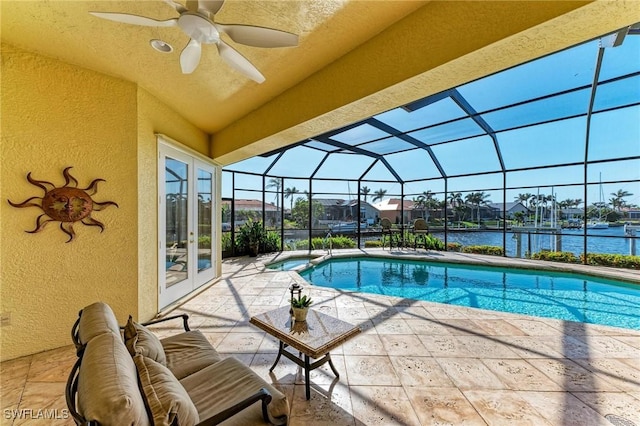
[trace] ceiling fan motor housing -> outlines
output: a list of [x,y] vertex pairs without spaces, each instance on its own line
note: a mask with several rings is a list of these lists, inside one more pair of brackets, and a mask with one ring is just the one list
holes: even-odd
[[219,33],[211,21],[206,17],[194,12],[184,12],[178,19],[178,26],[191,38],[201,43],[210,44],[217,44],[220,40],[220,35]]

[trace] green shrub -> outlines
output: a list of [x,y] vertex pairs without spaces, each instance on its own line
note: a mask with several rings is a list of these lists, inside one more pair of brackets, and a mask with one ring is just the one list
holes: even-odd
[[281,241],[280,234],[276,232],[270,231],[266,233],[263,243],[263,253],[270,253],[280,251]]
[[462,244],[457,242],[449,242],[451,243],[447,243],[447,251],[458,252],[460,252],[462,249]]
[[465,253],[484,254],[502,256],[504,253],[502,247],[497,246],[481,245],[475,245],[473,246],[464,246],[461,251]]
[[545,251],[547,250],[534,253],[531,257],[532,259],[549,261],[569,263],[578,263],[579,261],[577,256],[570,252],[563,252]]
[[444,251],[445,247],[444,242],[439,239],[435,237],[430,235],[426,235],[425,238],[425,249],[429,250],[433,250]]
[[[336,236],[330,238],[331,246],[329,245],[329,241],[325,238],[319,237],[312,238],[311,243],[311,250],[327,249],[332,248],[332,249],[355,248],[356,244],[354,240],[344,236]],[[308,240],[300,240],[295,243],[295,250],[309,250],[309,244]]]
[[223,232],[221,237],[222,243],[222,251],[224,252],[231,251],[232,247],[231,233],[229,232]]
[[356,247],[356,242],[350,238],[349,237],[341,236],[337,236],[335,237],[331,237],[332,247],[333,248],[335,249],[354,248]]
[[586,263],[585,258],[584,253],[580,255],[580,261],[587,264],[591,265],[606,266],[640,270],[640,256],[636,256],[616,254],[611,254],[589,253],[586,258]]
[[380,240],[368,240],[370,241],[365,241],[365,248],[377,248],[382,247],[382,241]]

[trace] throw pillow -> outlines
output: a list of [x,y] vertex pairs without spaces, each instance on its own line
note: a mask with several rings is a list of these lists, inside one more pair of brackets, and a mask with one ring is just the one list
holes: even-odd
[[162,344],[156,335],[145,327],[144,326],[133,321],[132,316],[130,316],[124,330],[125,343],[131,355],[141,354],[156,361],[166,366],[166,356]]
[[165,366],[141,355],[137,354],[134,359],[139,378],[143,396],[153,422],[154,426],[192,426],[199,422],[199,416],[196,408],[183,386]]

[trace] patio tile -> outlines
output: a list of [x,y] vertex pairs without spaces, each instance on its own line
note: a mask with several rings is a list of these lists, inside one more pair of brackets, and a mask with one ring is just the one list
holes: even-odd
[[405,390],[418,417],[422,425],[449,425],[472,426],[482,426],[487,424],[478,413],[463,394],[456,387],[407,387]]
[[483,359],[482,361],[508,388],[513,390],[530,391],[561,391],[562,388],[526,361],[518,359]]
[[310,400],[306,401],[305,388],[303,385],[296,385],[294,395],[292,399],[292,407],[289,425],[296,426],[319,425],[317,426],[355,425],[355,421],[352,413],[352,407],[349,388],[340,384],[338,384],[330,390],[317,386],[312,386],[311,396]]
[[0,365],[0,387],[2,391],[0,398],[0,407],[2,410],[11,409],[17,409],[25,386],[31,363],[33,356],[27,356],[4,362]]
[[264,337],[264,333],[259,333],[231,333],[224,337],[218,346],[217,350],[220,352],[229,353],[256,353]]
[[496,336],[511,336],[526,335],[522,330],[503,319],[474,319],[473,322],[477,324],[486,334]]
[[526,335],[537,336],[552,336],[558,334],[558,329],[550,326],[544,322],[538,319],[513,319],[508,321],[509,323],[523,331]]
[[468,335],[481,335],[485,334],[485,330],[475,322],[470,319],[449,319],[443,324],[446,329],[451,335],[461,336]]
[[454,387],[453,383],[438,363],[432,357],[408,356],[390,356],[391,363],[402,385],[406,387]]
[[518,355],[523,358],[562,358],[562,353],[550,348],[543,343],[544,339],[542,339],[537,336],[523,336],[518,335],[514,336],[500,336],[496,338]]
[[600,358],[589,360],[579,359],[573,360],[578,364],[597,375],[614,384],[618,389],[633,392],[640,392],[640,371],[628,368],[633,364],[637,365],[640,361],[637,357],[634,359],[630,358],[626,359]]
[[423,305],[426,309],[429,314],[434,318],[439,319],[469,319],[469,317],[465,311],[465,310],[453,305],[446,305],[442,304],[425,302]]
[[608,420],[610,423],[622,425],[633,424],[638,424],[640,421],[640,404],[638,399],[625,393],[581,392],[572,392],[575,396]]
[[623,342],[613,337],[607,336],[578,336],[577,339],[583,342],[591,348],[592,348],[594,357],[615,358],[629,358],[638,357],[640,353],[638,349]]
[[27,382],[22,397],[19,408],[23,417],[14,419],[14,425],[35,425],[70,426],[74,425],[74,421],[68,413],[65,398],[65,388],[66,382],[57,382],[46,383],[36,382]]
[[461,343],[467,350],[475,356],[483,359],[486,358],[520,358],[517,354],[509,349],[507,345],[502,344],[500,341],[489,336],[455,336],[455,339]]
[[342,347],[344,355],[386,355],[386,351],[379,335],[377,334],[359,334],[345,343]]
[[404,334],[400,335],[390,334],[381,334],[380,338],[385,349],[388,355],[419,356],[426,356],[430,354],[418,337],[412,334]]
[[495,390],[508,388],[500,381],[498,377],[487,368],[479,359],[465,358],[437,358],[437,361],[445,372],[451,379],[454,383],[461,391],[483,389],[490,389]]
[[462,391],[466,397],[483,418],[491,425],[502,426],[523,425],[540,426],[545,425],[550,426],[554,426],[548,421],[524,399],[514,392],[493,390],[492,391],[474,390]]
[[357,425],[373,426],[402,425],[410,426],[414,425],[419,426],[420,422],[403,388],[399,386],[388,387],[386,386],[351,386],[351,395],[353,407],[353,413]]
[[412,305],[410,306],[397,306],[394,308],[397,312],[397,318],[408,320],[417,320],[434,319],[432,315],[422,306],[417,305]]
[[77,358],[74,346],[66,346],[45,353],[41,353],[33,355],[31,365],[27,379],[27,381],[40,382],[65,382],[68,376],[68,373],[76,362]]
[[618,388],[610,382],[592,373],[569,359],[531,359],[527,361],[547,376],[556,383],[561,386],[564,391],[618,391]]
[[350,356],[345,359],[347,376],[351,386],[400,386],[400,381],[394,370],[390,360],[388,356]]
[[413,334],[411,329],[405,320],[401,319],[381,319],[377,320],[374,320],[375,328],[378,334]]
[[444,357],[454,358],[455,357],[473,357],[474,355],[465,347],[463,343],[456,339],[455,336],[447,335],[449,336],[432,336],[418,335],[418,337],[433,357],[437,358]]
[[606,419],[577,398],[569,392],[540,392],[526,391],[517,394],[526,401],[549,422],[554,425],[606,426],[612,426]]
[[419,335],[433,336],[434,335],[441,335],[450,336],[451,334],[448,327],[440,320],[433,320],[429,319],[423,320],[413,318],[411,319],[407,319],[405,320],[411,329],[414,334]]
[[590,345],[572,336],[567,336],[559,334],[551,336],[537,336],[538,342],[550,348],[559,353],[564,357],[571,358],[586,358],[601,357],[603,354]]

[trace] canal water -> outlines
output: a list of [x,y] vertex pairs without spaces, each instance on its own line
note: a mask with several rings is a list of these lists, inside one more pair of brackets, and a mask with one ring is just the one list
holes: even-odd
[[[607,229],[588,229],[587,251],[591,253],[630,254],[630,238],[625,238],[623,227],[611,227]],[[498,231],[465,231],[461,232],[449,232],[447,241],[460,243],[464,246],[473,245],[481,245],[502,246],[502,233]],[[578,256],[583,252],[583,229],[563,229],[561,239],[561,250],[567,252],[571,252]],[[542,250],[553,250],[556,236],[547,234],[535,234],[531,233],[531,252],[538,252]],[[506,236],[506,253],[508,257],[516,257],[516,238],[514,233],[508,232]],[[522,256],[529,250],[528,245],[529,239],[526,233],[522,233]],[[432,235],[444,241],[444,232],[433,232]],[[636,255],[640,250],[640,243],[636,238]]]

